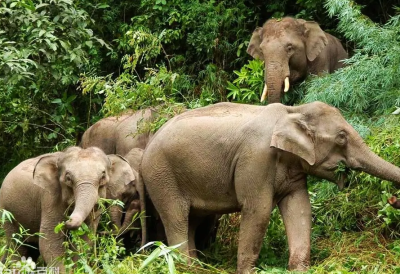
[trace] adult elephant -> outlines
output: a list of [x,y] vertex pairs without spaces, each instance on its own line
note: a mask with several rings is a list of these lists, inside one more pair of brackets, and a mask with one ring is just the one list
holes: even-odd
[[[142,231],[142,246],[146,241],[147,236],[152,241],[166,241],[165,230],[159,215],[150,199],[148,197],[144,199],[134,199],[129,203],[127,205],[123,223],[120,229],[122,235],[132,227],[137,231],[137,228],[141,228],[143,226],[147,226],[148,228],[146,232]],[[219,225],[219,219],[222,215],[211,215],[206,218],[202,218],[200,223],[196,231],[196,246],[198,250],[203,250],[209,247],[214,242],[215,242],[217,230]],[[134,148],[128,153],[124,157],[129,163],[133,170],[139,170],[144,150],[139,148]],[[138,213],[142,208],[146,210],[148,217],[143,219],[144,225],[139,225],[137,221],[132,224],[132,219],[136,213]],[[125,246],[131,247],[134,241],[133,237],[137,236],[140,233],[132,233],[131,236],[125,236],[124,239]],[[143,182],[139,180],[135,180],[135,186],[142,198],[146,196],[140,193],[145,193]],[[126,197],[128,195],[122,195]]]
[[265,83],[261,99],[262,103],[268,95],[268,103],[275,103],[280,102],[282,93],[289,90],[289,83],[294,83],[303,80],[309,73],[314,74],[319,74],[323,72],[331,73],[344,66],[342,60],[347,58],[348,56],[339,40],[335,37],[323,31],[316,22],[286,17],[282,19],[270,19],[260,28],[256,28],[252,35],[247,51],[253,58],[257,58],[263,60],[265,64]]
[[[23,240],[27,243],[38,244],[40,253],[46,264],[53,264],[59,267],[61,272],[65,271],[64,267],[57,257],[62,256],[65,251],[63,245],[64,238],[63,233],[55,233],[54,228],[59,223],[65,221],[65,228],[72,230],[79,228],[84,222],[95,231],[99,220],[98,216],[100,212],[96,205],[99,198],[106,198],[106,186],[111,180],[126,181],[131,180],[131,170],[128,164],[126,168],[119,168],[120,162],[113,158],[107,157],[102,150],[94,147],[84,149],[77,147],[71,147],[62,152],[52,153],[29,159],[22,162],[7,174],[3,182],[0,192],[0,208],[10,211],[16,220],[4,224],[7,242],[7,251],[12,241],[13,233],[19,233],[19,225],[29,230],[29,234],[42,233],[43,237],[33,236]],[[29,256],[31,251],[27,246],[20,246],[14,255]],[[71,207],[73,209],[68,219],[64,217]],[[5,260],[7,255],[2,258]]]
[[358,134],[346,121],[337,109],[319,101],[294,107],[277,104],[261,106],[227,103],[221,103],[189,111],[173,118],[157,132],[145,150],[141,166],[141,175],[152,200],[164,224],[169,245],[183,243],[180,248],[186,254],[195,256],[194,231],[199,219],[217,213],[241,212],[237,266],[237,273],[249,273],[255,265],[273,208],[278,205],[285,225],[289,248],[289,260],[288,269],[293,270],[305,270],[309,267],[310,259],[311,209],[306,180],[308,174],[329,180],[338,184],[339,188],[343,188],[346,176],[336,172],[339,163],[343,163],[346,167],[363,171],[380,178],[400,184],[400,169],[377,156],[371,151]]
[[[151,139],[153,134],[145,124],[153,121],[159,116],[159,108],[149,108],[128,113],[118,116],[104,118],[95,123],[84,132],[80,145],[82,148],[93,146],[99,147],[107,154],[111,154],[116,153],[124,156],[128,161],[134,171],[138,171],[143,149]],[[122,213],[121,208],[114,206],[110,212],[113,224],[121,231],[127,231],[131,224],[132,217],[136,214],[137,210],[142,210],[146,209],[148,217],[141,220],[146,223],[147,231],[142,232],[142,245],[146,239],[153,241],[164,241],[166,238],[163,225],[156,210],[149,199],[146,199],[145,195],[140,195],[141,200],[129,198],[128,203],[128,186],[123,188],[115,186],[115,190],[112,198],[109,193],[109,198],[120,199],[124,198],[126,203],[124,208],[125,212],[122,222],[120,221]],[[204,219],[196,233],[196,242],[200,250],[206,249],[215,239],[220,215],[208,217]],[[184,107],[179,107],[173,110],[178,113],[185,111]],[[140,205],[142,203],[146,203],[146,206]],[[143,127],[139,130],[141,124]]]
[[[133,148],[139,148],[144,149],[153,134],[150,130],[145,128],[145,123],[153,121],[158,114],[157,110],[149,108],[137,111],[123,114],[123,115],[104,118],[98,121],[85,131],[82,137],[80,145],[83,148],[94,146],[101,148],[106,154],[114,154],[125,155]],[[144,128],[139,130],[141,122]]]

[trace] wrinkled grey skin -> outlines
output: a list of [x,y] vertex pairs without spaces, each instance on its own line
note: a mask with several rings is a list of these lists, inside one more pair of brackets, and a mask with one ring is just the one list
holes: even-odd
[[[142,153],[141,150],[145,148],[147,144],[152,138],[153,134],[148,130],[138,133],[138,125],[142,122],[151,122],[158,114],[157,109],[147,109],[125,114],[120,116],[103,118],[87,129],[84,133],[81,140],[80,146],[84,148],[91,146],[95,146],[100,148],[107,154],[117,154],[121,155],[129,161],[134,173],[138,171]],[[146,238],[152,241],[161,241],[165,240],[165,235],[164,228],[157,212],[149,199],[146,200],[144,186],[141,190],[140,185],[138,191],[140,197],[144,197],[139,201],[135,199],[125,203],[124,211],[128,210],[125,215],[124,220],[119,221],[122,215],[121,208],[116,206],[111,208],[111,213],[112,222],[118,227],[121,232],[125,231],[136,224],[129,225],[140,204],[141,211],[147,211],[148,218],[142,218],[142,226],[147,224],[147,229],[142,231],[142,245],[146,242]],[[218,219],[210,217],[202,225],[201,232],[197,235],[199,246],[205,248],[209,246],[210,238],[215,239],[216,230]],[[136,185],[140,181],[136,176]]]
[[285,226],[289,247],[289,269],[304,271],[310,266],[311,209],[306,180],[308,174],[329,180],[343,187],[346,175],[334,175],[339,161],[351,169],[360,170],[383,179],[400,184],[400,169],[377,156],[368,147],[360,136],[346,121],[337,109],[320,102],[315,102],[293,107],[276,104],[261,106],[227,103],[221,103],[189,111],[175,117],[164,125],[155,135],[145,150],[141,166],[141,174],[147,190],[164,224],[169,245],[182,244],[181,251],[192,256],[195,248],[193,232],[200,218],[211,214],[236,212],[240,211],[242,215],[239,236],[237,273],[251,273],[259,254],[271,212],[276,205],[279,207]]
[[155,110],[147,108],[149,109],[141,110],[131,113],[125,114],[120,116],[103,118],[94,124],[84,132],[81,141],[80,146],[84,148],[91,146],[95,146],[100,148],[107,154],[114,154],[125,155],[133,148],[139,148],[144,149],[152,136],[152,134],[148,129],[141,133],[138,133],[138,124],[142,122],[151,122],[157,114]]
[[[18,233],[20,224],[32,234],[39,232],[45,234],[42,238],[32,237],[26,240],[29,243],[38,243],[40,253],[45,263],[60,267],[60,272],[64,272],[65,268],[56,258],[63,255],[64,249],[62,244],[64,240],[63,233],[56,234],[54,230],[55,226],[62,221],[66,221],[65,225],[66,229],[78,229],[84,221],[95,232],[98,224],[100,211],[97,207],[98,199],[106,197],[106,187],[110,179],[119,180],[120,176],[125,177],[116,166],[111,164],[110,158],[106,156],[102,150],[94,147],[84,149],[77,147],[71,147],[62,152],[52,153],[29,159],[22,162],[12,170],[8,174],[4,180],[0,192],[0,208],[10,211],[14,216],[16,221],[4,224],[8,246],[13,233]],[[25,247],[20,247],[18,251],[21,256],[29,256],[29,250]],[[65,215],[69,215],[69,220],[66,219]]]
[[339,40],[335,37],[323,31],[316,22],[286,17],[282,19],[270,19],[264,24],[262,28],[257,28],[253,33],[247,51],[253,58],[257,58],[263,60],[265,65],[265,82],[268,87],[268,103],[276,103],[280,102],[283,90],[284,80],[287,76],[291,84],[303,80],[309,73],[317,75],[324,72],[331,73],[344,65],[341,60],[348,58],[347,54]]

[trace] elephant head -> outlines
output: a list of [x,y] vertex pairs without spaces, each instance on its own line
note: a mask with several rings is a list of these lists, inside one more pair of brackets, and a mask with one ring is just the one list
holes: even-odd
[[251,56],[264,61],[265,67],[265,83],[261,99],[263,102],[268,94],[268,103],[275,103],[280,102],[282,91],[288,91],[289,87],[289,83],[297,82],[305,78],[308,73],[308,62],[313,62],[328,43],[327,37],[317,23],[293,18],[287,17],[280,20],[276,19],[270,19],[264,24],[262,28],[257,28],[253,33],[247,51]]
[[[127,209],[125,216],[131,216],[129,207],[131,203],[134,199],[138,200],[136,187],[136,183],[138,175],[136,171],[133,170],[126,159],[119,155],[108,155],[112,166],[111,170],[119,176],[113,176],[107,186],[107,198],[109,199],[118,200],[122,201]],[[117,229],[120,229],[122,225],[121,222],[123,210],[120,206],[115,205],[110,208],[110,214],[112,223],[115,225]]]
[[[91,147],[84,149],[77,147],[70,147],[64,151],[46,155],[40,158],[34,169],[33,176],[33,182],[44,190],[44,197],[52,197],[46,200],[57,198],[60,202],[60,206],[63,205],[67,208],[74,203],[74,209],[65,225],[67,229],[75,229],[79,228],[89,215],[97,203],[99,198],[106,198],[106,186],[112,176],[110,160],[103,151],[95,147]],[[42,198],[42,207],[45,206],[46,199]]]
[[321,102],[314,102],[309,104],[293,107],[288,107],[289,114],[279,119],[275,125],[270,145],[298,156],[302,159],[301,163],[305,173],[329,180],[338,184],[339,188],[343,188],[346,177],[345,173],[337,173],[338,164],[342,163],[346,168],[362,171],[382,179],[391,181],[400,186],[400,169],[392,164],[384,160],[372,152],[357,132],[343,117],[337,109]]

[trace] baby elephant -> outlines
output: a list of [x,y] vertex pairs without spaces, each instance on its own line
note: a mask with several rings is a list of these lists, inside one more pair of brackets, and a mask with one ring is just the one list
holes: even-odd
[[[15,216],[15,221],[4,224],[8,247],[11,243],[12,235],[19,232],[19,224],[28,230],[31,234],[39,232],[45,237],[31,237],[24,239],[27,243],[38,244],[40,253],[45,263],[59,267],[61,273],[66,271],[61,262],[56,260],[57,257],[62,256],[65,250],[62,244],[64,240],[63,234],[54,232],[55,225],[66,220],[65,215],[71,206],[72,212],[65,224],[66,229],[78,229],[84,221],[95,231],[97,227],[99,211],[96,205],[100,198],[106,198],[106,187],[110,180],[117,180],[124,181],[133,179],[131,169],[121,168],[119,158],[107,156],[103,151],[95,147],[84,149],[77,147],[71,147],[62,152],[51,153],[26,160],[11,170],[4,180],[0,193],[0,208],[10,211]],[[25,246],[21,246],[17,251],[19,256],[30,256],[32,251]]]
[[[119,200],[124,203],[124,209],[117,205],[110,207],[110,213],[111,221],[117,231],[119,235],[125,234],[132,225],[132,219],[134,215],[140,211],[140,201],[139,196],[136,189],[137,181],[139,177],[137,172],[138,166],[135,168],[130,165],[128,158],[117,155],[108,155],[114,159],[119,159],[120,161],[124,161],[124,163],[120,165],[119,169],[124,169],[128,176],[128,169],[129,171],[129,180],[115,180],[111,181],[107,187],[107,199]],[[130,158],[137,158],[139,163],[142,156],[142,149],[136,149],[141,152],[135,153],[131,153]]]

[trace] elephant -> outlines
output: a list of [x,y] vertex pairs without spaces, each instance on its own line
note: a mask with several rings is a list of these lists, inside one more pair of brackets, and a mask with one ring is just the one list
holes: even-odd
[[307,185],[307,175],[313,175],[336,183],[341,190],[344,186],[347,177],[345,171],[337,173],[338,165],[345,165],[347,169],[359,170],[400,185],[400,169],[373,153],[353,127],[344,119],[339,110],[320,101],[296,106],[288,106],[278,103],[263,106],[229,103],[224,102],[192,110],[174,117],[160,128],[145,149],[141,165],[141,176],[151,199],[163,222],[169,245],[182,244],[180,248],[183,253],[192,257],[196,257],[194,234],[199,219],[215,214],[241,212],[237,265],[237,273],[251,273],[259,254],[272,209],[277,205],[283,218],[288,240],[289,252],[288,269],[303,271],[309,268],[310,261],[311,208]]
[[[118,237],[122,237],[126,247],[131,247],[133,243],[139,234],[134,232],[140,232],[141,225],[138,219],[132,222],[134,215],[141,212],[141,202],[144,201],[141,197],[145,196],[143,185],[140,185],[138,171],[143,152],[143,149],[137,148],[133,148],[126,156],[115,155],[112,157],[117,157],[125,161],[124,166],[125,169],[131,169],[132,177],[130,181],[109,182],[107,189],[107,199],[121,200],[124,204],[124,209],[117,205],[110,207],[110,214],[111,222],[114,226]],[[142,246],[146,237],[142,235]],[[132,227],[135,231],[129,233]],[[142,234],[146,231],[142,230]]]
[[[111,180],[123,181],[127,184],[132,178],[132,172],[129,166],[125,168],[120,168],[119,161],[114,157],[107,156],[101,149],[94,147],[83,149],[79,147],[69,147],[65,151],[46,154],[23,161],[8,173],[3,182],[0,192],[0,208],[12,213],[15,220],[4,224],[7,246],[11,245],[13,233],[18,233],[20,225],[29,230],[30,235],[39,232],[45,237],[32,236],[24,240],[28,243],[38,244],[39,251],[47,265],[59,266],[60,272],[65,272],[65,267],[57,258],[63,255],[65,251],[63,244],[64,238],[63,233],[54,233],[54,227],[66,220],[65,228],[69,230],[78,229],[84,221],[95,233],[101,211],[97,205],[99,198],[106,198],[106,188]],[[24,245],[17,250],[19,256],[30,256],[32,251]],[[73,210],[68,219],[63,216]],[[2,259],[6,260],[7,253]]]
[[101,148],[106,154],[113,154],[126,155],[131,149],[136,147],[144,149],[149,140],[153,134],[150,130],[143,130],[143,132],[138,132],[139,123],[144,122],[150,122],[154,120],[157,115],[157,111],[155,109],[147,108],[147,109],[130,112],[123,114],[120,116],[114,116],[101,119],[85,131],[80,142],[80,146],[83,148],[94,146]]
[[280,103],[281,99],[282,91],[287,92],[291,83],[295,83],[303,80],[309,73],[317,75],[324,72],[330,73],[344,66],[343,60],[349,57],[347,53],[338,39],[322,30],[318,23],[289,17],[279,19],[271,19],[265,22],[263,26],[256,28],[253,32],[246,52],[254,58],[264,61],[265,67],[265,73],[264,78],[265,82],[261,100],[262,103],[268,95],[268,103]]
[[[127,159],[119,155],[108,155],[112,163],[112,166],[124,175],[124,177],[120,176],[117,180],[112,180],[108,183],[106,195],[107,199],[118,200],[124,203],[124,208],[122,208],[118,205],[110,206],[110,214],[111,222],[114,226],[114,228],[119,235],[124,235],[131,224],[132,218],[134,215],[140,211],[140,207],[139,194],[136,187],[137,183],[138,175],[137,169],[133,169]],[[124,216],[123,218],[123,212],[125,212]]]
[[[107,154],[117,154],[122,155],[129,163],[135,172],[139,170],[139,166],[141,159],[142,151],[153,136],[153,133],[147,130],[140,133],[138,131],[138,123],[142,122],[152,122],[159,114],[157,108],[149,108],[144,110],[128,113],[118,116],[104,118],[100,120],[86,130],[83,135],[80,144],[83,148],[91,146],[95,146],[100,148]],[[148,217],[141,220],[146,226],[146,231],[142,231],[142,246],[147,239],[154,241],[165,241],[166,238],[162,222],[150,199],[146,199],[146,192],[143,185],[143,189],[138,189],[140,201],[136,199],[130,200],[130,204],[125,203],[125,207],[126,213],[122,222],[117,220],[121,220],[122,210],[117,206],[113,207],[110,211],[112,222],[121,231],[127,231],[131,223],[132,218],[137,211],[141,209],[147,208]],[[204,220],[199,229],[196,242],[201,250],[209,247],[210,243],[215,241],[217,231],[219,215]],[[175,111],[179,113],[186,109],[179,108]],[[147,204],[139,206],[142,202]],[[143,196],[139,193],[143,191]],[[137,185],[141,182],[136,181]]]

